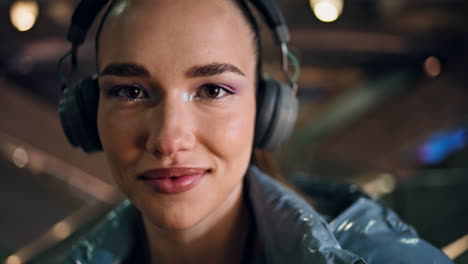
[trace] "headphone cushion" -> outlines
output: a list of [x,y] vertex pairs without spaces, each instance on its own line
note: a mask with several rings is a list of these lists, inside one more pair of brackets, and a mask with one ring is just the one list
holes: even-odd
[[97,128],[97,111],[99,96],[99,90],[97,78],[94,76],[83,79],[75,85],[67,86],[64,90],[63,95],[59,103],[59,111],[61,123],[66,136],[69,141],[73,146],[80,147],[87,153],[102,150]]
[[[285,141],[292,132],[297,118],[298,108],[298,98],[292,94],[292,89],[286,85],[280,82],[270,78],[265,78],[263,83],[264,83],[265,97],[261,98],[262,103],[258,112],[257,125],[263,127],[256,128],[256,132],[261,130],[264,134],[256,134],[256,147],[271,151],[277,149],[281,143]],[[257,139],[257,136],[261,136],[262,137]]]
[[260,82],[257,93],[257,109],[255,129],[254,147],[263,149],[265,136],[271,125],[271,120],[274,114],[275,109],[276,101],[278,97],[277,94],[278,90],[269,83],[271,79],[265,76]]

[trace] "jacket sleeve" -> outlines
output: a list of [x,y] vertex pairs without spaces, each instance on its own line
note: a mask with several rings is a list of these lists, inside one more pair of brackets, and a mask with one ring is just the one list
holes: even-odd
[[360,256],[368,263],[376,263],[380,264],[395,263],[407,264],[412,263],[431,263],[438,264],[453,263],[444,253],[427,242],[418,237],[414,229],[402,221],[394,212],[377,201],[366,198],[360,198],[352,205],[330,223],[330,227],[343,248],[355,253]]

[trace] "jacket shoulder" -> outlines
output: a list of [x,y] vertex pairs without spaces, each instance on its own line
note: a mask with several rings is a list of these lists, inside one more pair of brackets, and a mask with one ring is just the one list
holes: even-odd
[[360,198],[337,217],[330,222],[329,226],[342,247],[359,255],[369,263],[453,263],[444,253],[419,237],[414,229],[403,221],[391,210],[381,203],[375,200],[367,198]]
[[293,182],[317,203],[326,213],[325,217],[329,222],[329,227],[342,247],[360,256],[368,263],[377,263],[381,264],[392,263],[453,263],[443,252],[418,236],[414,228],[401,220],[397,214],[381,202],[371,198],[356,186],[351,184],[320,183],[302,179],[297,179]]
[[33,258],[29,263],[37,264],[48,263],[52,263],[73,264],[78,263],[103,264],[122,263],[127,257],[132,249],[135,231],[133,227],[137,217],[137,211],[128,200],[125,200],[96,221],[93,221],[80,228],[70,236],[53,247],[46,250],[39,255]]

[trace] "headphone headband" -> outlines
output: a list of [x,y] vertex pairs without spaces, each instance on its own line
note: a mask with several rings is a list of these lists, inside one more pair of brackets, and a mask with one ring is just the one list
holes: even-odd
[[[110,0],[81,0],[78,5],[73,14],[70,26],[67,35],[67,39],[75,46],[82,45],[93,22],[100,12],[109,1]],[[290,37],[285,20],[275,0],[250,0],[250,1],[262,15],[265,21],[274,33],[275,31],[276,40],[280,43],[289,43]]]
[[256,8],[262,14],[265,21],[275,34],[277,42],[281,44],[287,44],[290,40],[290,35],[284,18],[282,13],[277,5],[275,0],[249,0]]
[[78,46],[84,43],[86,35],[95,19],[103,8],[110,0],[81,0],[73,13],[70,26],[67,33],[67,40],[71,42],[73,45]]

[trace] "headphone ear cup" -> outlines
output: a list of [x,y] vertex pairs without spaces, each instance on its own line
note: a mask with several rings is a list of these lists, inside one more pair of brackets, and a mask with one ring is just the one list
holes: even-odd
[[99,98],[99,87],[97,77],[94,76],[86,78],[75,84],[65,87],[62,97],[59,102],[59,111],[62,127],[68,140],[73,146],[82,148],[87,153],[103,150],[99,137],[97,127],[97,110]]
[[265,78],[260,80],[260,81],[257,93],[257,112],[256,117],[255,132],[254,145],[256,148],[263,149],[265,138],[268,131],[271,125],[271,120],[274,114],[277,97],[278,90],[267,83],[267,82],[271,81],[267,78]]
[[291,133],[294,127],[295,122],[297,118],[298,108],[298,100],[296,96],[292,94],[292,89],[286,85],[276,80],[266,77],[261,81],[261,87],[259,87],[259,98],[255,134],[255,147],[271,151],[277,149],[281,143],[283,143]]

